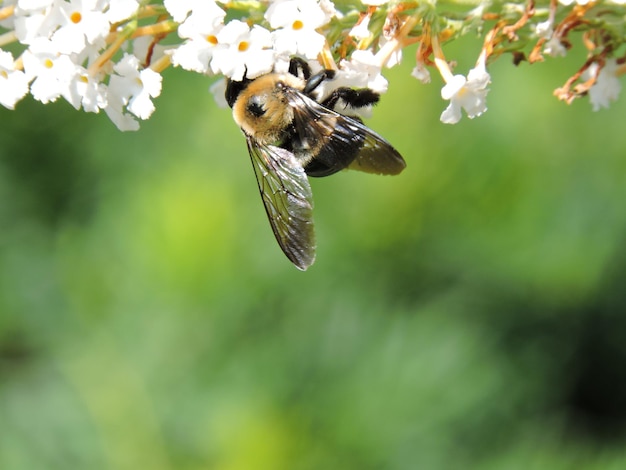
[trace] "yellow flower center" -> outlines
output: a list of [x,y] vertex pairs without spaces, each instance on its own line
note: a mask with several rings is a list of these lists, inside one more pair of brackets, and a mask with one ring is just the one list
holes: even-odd
[[73,12],[70,16],[70,20],[75,24],[77,24],[82,20],[82,16],[80,12]]
[[214,35],[210,35],[206,37],[207,42],[208,42],[212,45],[216,45],[218,44],[218,40],[216,36]]
[[52,60],[50,59],[45,59],[45,62],[44,60],[43,64],[46,68],[50,69],[52,68],[54,64]]
[[245,52],[249,47],[249,43],[246,41],[241,41],[238,46],[238,50],[241,52]]
[[295,20],[292,25],[292,29],[295,30],[299,30],[303,28],[304,27],[304,23],[303,22],[299,20]]

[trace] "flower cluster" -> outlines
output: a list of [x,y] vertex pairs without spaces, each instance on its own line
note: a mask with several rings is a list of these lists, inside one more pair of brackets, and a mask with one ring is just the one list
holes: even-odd
[[[153,101],[161,92],[162,70],[172,65],[193,72],[235,80],[250,79],[272,71],[285,71],[294,55],[309,61],[313,70],[324,68],[336,70],[333,86],[369,87],[382,94],[388,87],[381,70],[400,63],[404,47],[417,44],[413,76],[423,83],[431,82],[431,70],[437,70],[443,82],[441,97],[450,103],[439,118],[445,123],[457,123],[463,113],[471,119],[487,111],[486,96],[491,78],[487,70],[488,63],[505,54],[511,54],[516,65],[524,60],[533,63],[567,54],[573,43],[571,37],[576,32],[587,51],[587,60],[555,94],[568,103],[581,96],[589,96],[594,110],[607,106],[618,97],[626,57],[616,55],[624,40],[616,24],[622,24],[626,13],[625,0],[601,3],[587,0],[551,0],[548,6],[540,8],[531,0],[523,4],[484,2],[464,13],[440,13],[434,0],[424,2],[371,0],[334,5],[330,0],[280,0],[258,1],[168,0],[149,5],[143,0],[0,0],[0,104],[12,110],[27,93],[44,104],[62,97],[77,109],[97,113],[102,109],[121,130],[136,130],[139,126],[137,119],[148,119],[155,109]],[[453,72],[451,62],[445,58],[442,45],[470,32],[486,35],[475,66],[466,76]],[[219,94],[222,82],[211,88]]]
[[77,109],[89,112],[105,111],[121,130],[134,130],[139,127],[135,117],[145,119],[150,116],[154,109],[151,98],[158,96],[161,90],[161,75],[143,66],[133,54],[124,54],[117,63],[110,62],[103,54],[115,35],[116,25],[137,13],[140,4],[135,0],[19,0],[3,2],[0,11],[1,26],[8,30],[0,38],[1,47],[18,43],[24,48],[13,47],[21,53],[16,60],[10,50],[0,50],[0,101],[6,108],[13,109],[17,102],[30,91],[33,98],[44,103],[52,102],[62,97]]

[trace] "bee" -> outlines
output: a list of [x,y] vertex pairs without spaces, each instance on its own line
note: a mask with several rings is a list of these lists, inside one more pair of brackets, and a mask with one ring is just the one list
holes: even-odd
[[233,117],[245,136],[262,200],[275,237],[283,252],[298,269],[305,270],[314,262],[316,245],[313,221],[313,198],[308,176],[317,177],[329,176],[343,169],[354,169],[370,173],[394,175],[400,173],[406,166],[404,159],[385,139],[364,125],[360,118],[346,114],[378,103],[379,95],[368,88],[356,89],[345,87],[338,87],[322,100],[315,98],[321,84],[336,77],[334,70],[324,70],[313,75],[307,63],[299,59],[291,59],[288,73],[270,73],[251,80],[228,81],[225,99],[233,110]]

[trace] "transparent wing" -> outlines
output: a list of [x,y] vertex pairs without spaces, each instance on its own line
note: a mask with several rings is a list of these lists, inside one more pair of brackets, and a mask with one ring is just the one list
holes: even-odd
[[370,173],[393,175],[400,173],[406,166],[405,161],[393,146],[382,137],[366,126],[357,119],[343,115],[325,107],[297,90],[290,88],[285,90],[288,99],[294,110],[294,121],[296,128],[296,132],[304,148],[308,147],[315,148],[316,143],[324,142],[324,152],[330,152],[329,159],[339,162],[345,161],[344,167]]
[[259,145],[254,139],[247,137],[248,147],[263,203],[271,226],[277,241],[285,254],[298,269],[305,270],[315,261],[315,236],[312,216],[313,202],[311,189],[304,169],[291,152],[279,147],[268,145]]

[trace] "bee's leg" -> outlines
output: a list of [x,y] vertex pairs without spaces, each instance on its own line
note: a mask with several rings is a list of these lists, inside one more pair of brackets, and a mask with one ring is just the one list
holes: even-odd
[[306,81],[311,77],[311,71],[310,67],[307,62],[303,59],[299,57],[291,57],[288,70],[290,74],[303,79]]
[[245,78],[241,81],[234,81],[227,78],[227,86],[225,92],[225,98],[229,106],[232,108],[236,100],[241,92],[246,88],[251,81]]
[[305,94],[310,95],[323,81],[334,79],[336,72],[330,69],[326,69],[321,71],[307,79],[305,87],[303,91]]
[[340,100],[344,102],[346,107],[351,107],[357,109],[376,104],[379,101],[380,95],[369,88],[355,89],[347,87],[340,87],[333,91],[321,104],[330,109],[334,109],[334,108]]

